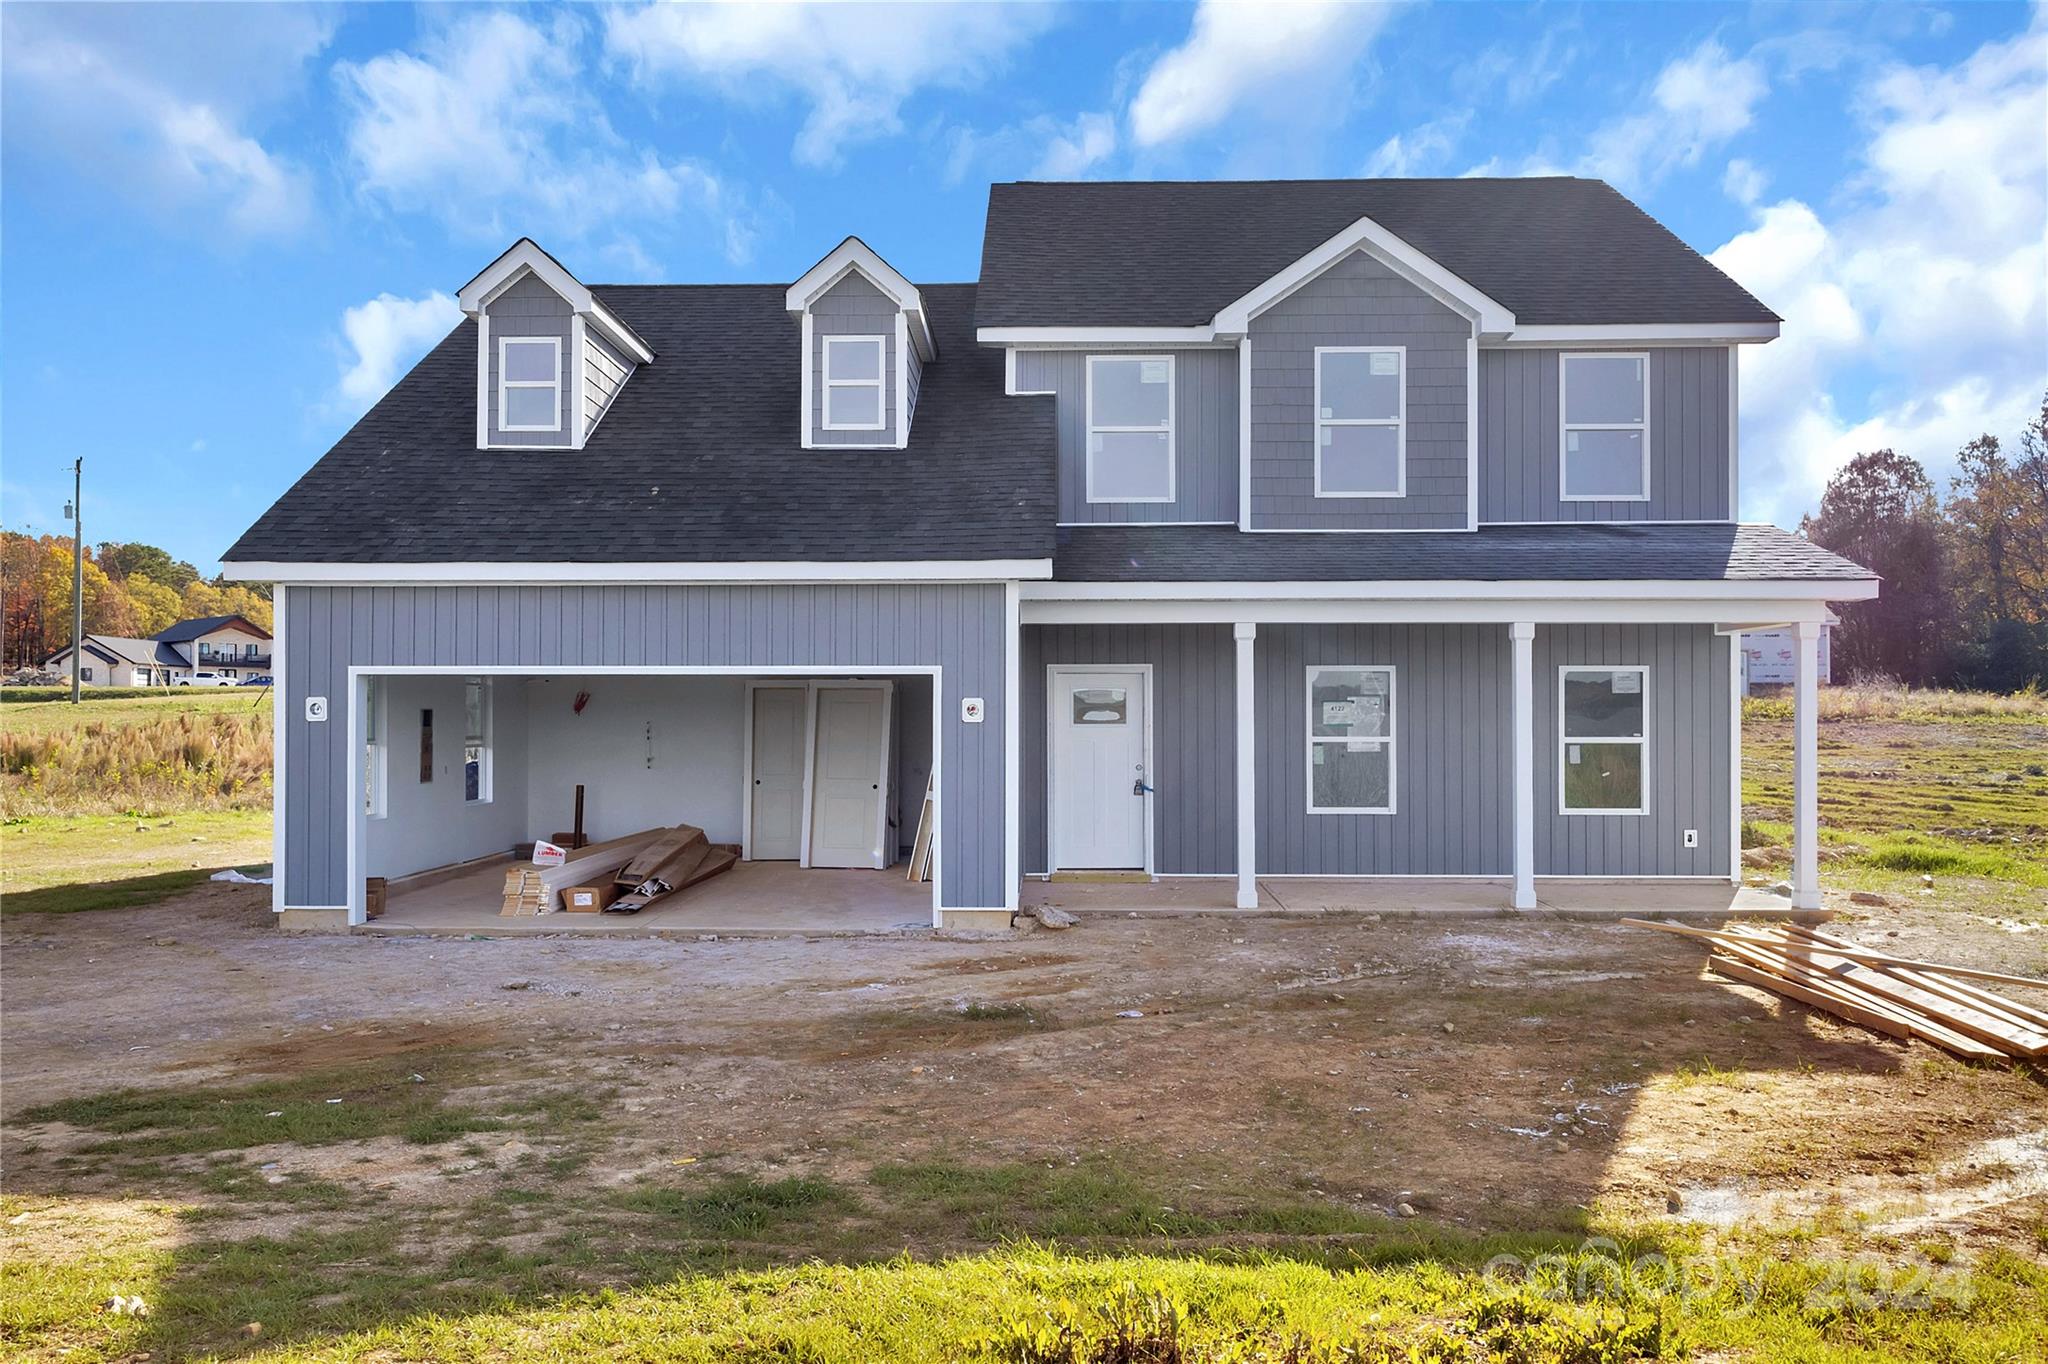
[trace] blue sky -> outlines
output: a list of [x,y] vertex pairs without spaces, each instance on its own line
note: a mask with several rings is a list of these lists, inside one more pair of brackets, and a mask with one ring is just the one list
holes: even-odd
[[850,231],[924,282],[974,277],[987,182],[1021,178],[1175,178],[1572,173],[1608,178],[1787,317],[1783,339],[1744,354],[1744,517],[1795,524],[1829,472],[1855,451],[1891,443],[1945,474],[1962,439],[2015,432],[2048,384],[2048,27],[2040,8],[2016,5],[1019,5],[614,7],[9,5],[0,10],[0,333],[0,516],[8,527],[58,530],[72,456],[87,458],[87,538],[152,540],[210,570],[233,539],[455,320],[455,288],[522,232],[591,281],[789,280]]

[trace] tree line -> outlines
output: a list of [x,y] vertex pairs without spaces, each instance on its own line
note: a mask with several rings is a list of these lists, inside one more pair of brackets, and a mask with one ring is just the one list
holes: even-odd
[[2008,448],[1995,435],[1982,435],[1964,446],[1944,497],[1918,461],[1888,448],[1858,455],[1828,481],[1818,512],[1803,519],[1801,529],[1812,541],[1880,573],[1883,593],[1877,600],[1837,606],[1842,623],[1832,641],[1836,680],[1887,679],[1918,686],[1955,686],[2002,692],[2048,687],[2048,396],[2039,412]]
[[[194,566],[157,547],[140,543],[105,542],[86,551],[83,569],[84,627],[88,634],[144,639],[183,619],[238,614],[266,630],[273,628],[269,588],[204,578]],[[73,544],[71,537],[0,531],[0,670],[37,666],[72,640]]]

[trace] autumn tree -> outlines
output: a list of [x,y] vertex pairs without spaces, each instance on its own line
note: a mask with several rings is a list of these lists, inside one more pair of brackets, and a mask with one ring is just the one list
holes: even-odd
[[1883,580],[1881,595],[1874,601],[1844,603],[1837,609],[1842,622],[1833,639],[1833,665],[1848,676],[1884,676],[1924,687],[1946,678],[1954,628],[1949,602],[1949,543],[1932,484],[1919,462],[1887,449],[1858,455],[1829,480],[1817,514],[1804,518],[1801,529],[1811,540],[1878,573]]
[[1957,658],[1959,679],[1967,685],[2005,691],[2030,684],[2048,685],[2048,396],[2039,413],[2021,432],[2009,456],[1996,436],[1985,433],[1962,448],[1945,513],[1953,530],[1956,607],[1964,641]]

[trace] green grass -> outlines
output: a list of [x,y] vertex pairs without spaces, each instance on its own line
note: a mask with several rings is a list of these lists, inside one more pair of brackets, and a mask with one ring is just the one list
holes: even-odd
[[270,716],[273,707],[269,688],[92,689],[84,688],[80,706],[70,704],[68,689],[20,688],[0,689],[0,732],[19,735],[45,735],[69,731],[88,723],[130,724],[177,714]]
[[60,912],[144,905],[204,881],[213,871],[228,867],[248,868],[268,863],[272,851],[270,810],[212,810],[134,815],[27,816],[0,821],[0,912]]
[[[1188,1255],[1150,1247],[1089,1254],[1023,1241],[964,1256],[700,1271],[650,1248],[608,1267],[603,1240],[570,1228],[544,1244],[515,1251],[488,1241],[460,1241],[430,1265],[389,1220],[273,1236],[115,1250],[83,1239],[68,1258],[10,1255],[0,1264],[0,1340],[15,1359],[101,1361],[134,1357],[315,1361],[360,1359],[810,1361],[814,1364],[1129,1361],[1327,1364],[1409,1360],[1581,1364],[1690,1357],[1839,1364],[1907,1358],[2001,1362],[2038,1358],[2048,1338],[2048,1268],[1998,1251],[1967,1266],[1903,1259],[1918,1278],[1801,1243],[1729,1235],[1712,1248],[1681,1237],[1566,1250],[1500,1237],[1371,1256],[1340,1246],[1212,1250]],[[112,1316],[100,1306],[115,1292],[149,1303],[147,1317]],[[835,1195],[804,1192],[791,1216],[811,1215]],[[1682,1278],[1654,1257],[1669,1255],[1690,1271]]]
[[280,1142],[311,1146],[393,1135],[418,1144],[438,1144],[471,1133],[524,1124],[552,1132],[596,1119],[602,1104],[596,1096],[530,1089],[490,1110],[446,1103],[442,1095],[475,1080],[482,1059],[469,1052],[443,1053],[319,1070],[301,1075],[246,1084],[122,1090],[59,1101],[23,1111],[15,1124],[59,1122],[105,1134],[80,1148],[83,1156],[136,1159],[232,1151]]

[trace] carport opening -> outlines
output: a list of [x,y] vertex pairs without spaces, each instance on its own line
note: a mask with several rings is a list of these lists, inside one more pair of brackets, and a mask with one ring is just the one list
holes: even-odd
[[[374,879],[383,880],[381,927],[476,931],[895,931],[934,923],[933,885],[906,877],[935,757],[932,675],[377,673],[362,677],[356,764],[358,894],[367,905]],[[564,911],[558,896],[541,915],[503,914],[507,870],[529,864],[530,845],[574,830],[577,787],[583,790],[583,833],[592,844],[686,824],[739,855],[731,869],[661,898],[635,914]]]

